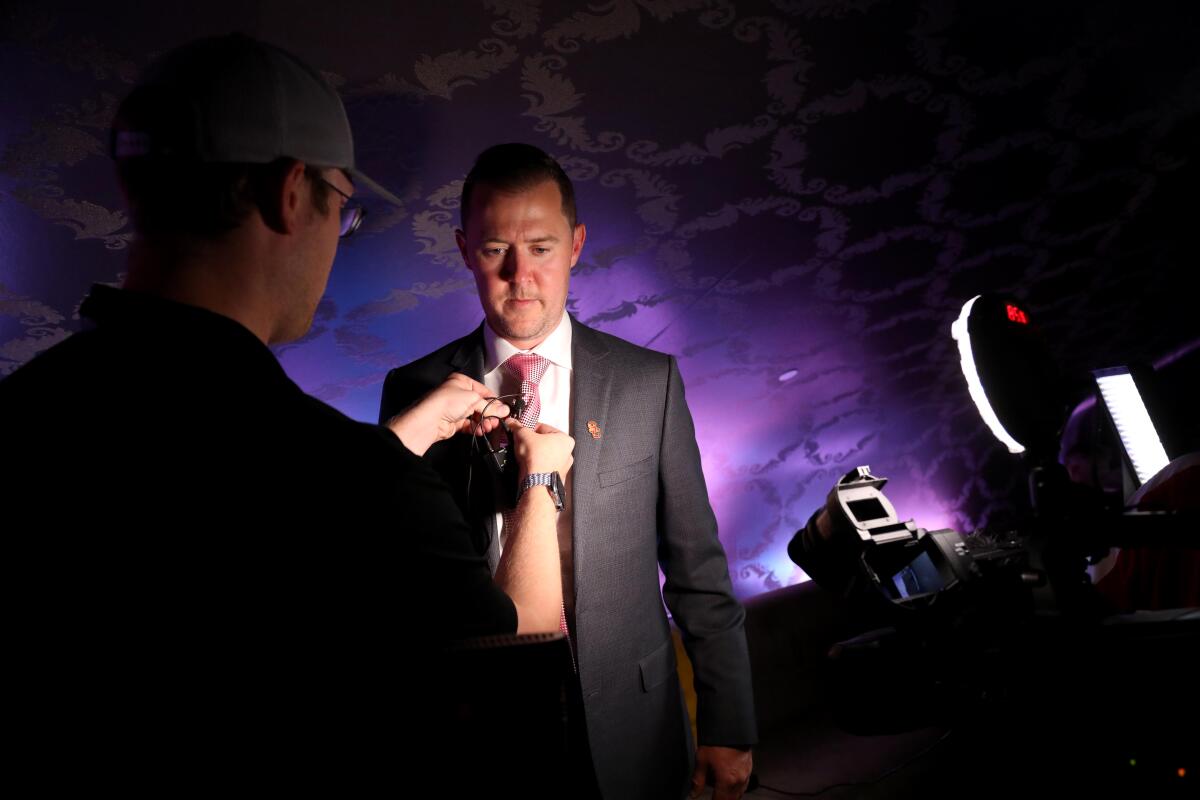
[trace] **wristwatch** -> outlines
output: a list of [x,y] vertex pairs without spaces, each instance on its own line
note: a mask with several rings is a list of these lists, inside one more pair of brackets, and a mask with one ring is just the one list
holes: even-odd
[[524,478],[519,487],[517,498],[518,502],[528,489],[534,486],[546,486],[557,510],[562,510],[564,506],[565,489],[559,473],[555,472],[547,473],[531,473]]

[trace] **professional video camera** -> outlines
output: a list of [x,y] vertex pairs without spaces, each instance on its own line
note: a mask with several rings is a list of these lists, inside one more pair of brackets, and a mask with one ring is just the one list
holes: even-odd
[[[964,535],[948,529],[930,531],[900,517],[882,490],[888,481],[862,465],[839,479],[823,506],[793,539],[788,553],[818,584],[845,597],[868,632],[836,644],[830,652],[835,711],[842,726],[856,733],[896,732],[927,726],[972,723],[998,737],[1051,746],[1062,737],[1081,737],[1093,745],[1106,770],[1153,746],[1159,756],[1180,760],[1196,740],[1197,691],[1193,688],[1200,644],[1200,609],[1188,608],[1118,615],[1093,585],[1086,568],[1116,547],[1200,548],[1200,521],[1195,514],[1125,509],[1164,475],[1179,436],[1165,448],[1142,398],[1147,376],[1138,370],[1108,369],[1093,373],[1109,420],[1123,444],[1127,495],[1115,497],[1071,482],[1057,459],[1059,434],[1067,415],[1058,375],[1027,313],[1011,299],[980,296],[969,301],[952,327],[971,394],[986,424],[1013,454],[1021,454],[1029,476],[1030,513],[1016,525]],[[1114,692],[1135,691],[1161,708],[1113,706],[1103,701]],[[1177,731],[1165,706],[1191,717]]]

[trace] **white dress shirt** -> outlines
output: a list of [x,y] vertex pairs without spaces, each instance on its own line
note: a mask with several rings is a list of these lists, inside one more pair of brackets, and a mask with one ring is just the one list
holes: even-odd
[[[510,357],[519,353],[535,353],[550,361],[546,373],[537,386],[541,405],[538,421],[570,434],[571,405],[572,349],[572,329],[569,315],[564,311],[561,320],[552,333],[540,344],[530,350],[520,350],[506,340],[496,335],[486,323],[483,328],[484,344],[484,367],[483,384],[495,395],[519,393],[519,383],[500,367]],[[564,506],[557,519],[557,534],[560,550],[563,596],[568,620],[573,619],[574,596],[573,591],[572,488],[572,475],[568,474],[564,480],[565,493]],[[494,536],[503,529],[503,514],[497,511],[492,521],[492,532]],[[502,536],[498,541],[502,552],[505,542]]]

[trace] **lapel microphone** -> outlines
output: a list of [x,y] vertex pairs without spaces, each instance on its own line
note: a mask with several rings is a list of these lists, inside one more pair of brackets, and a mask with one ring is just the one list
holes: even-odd
[[[481,440],[486,450],[485,461],[493,472],[499,477],[505,478],[510,459],[510,448],[507,443],[498,447],[493,446],[487,435],[481,435],[477,432],[475,439],[476,447]],[[488,404],[499,401],[509,406],[509,417],[517,419],[524,413],[527,403],[521,395],[502,395],[490,400]],[[488,405],[484,407],[480,420],[486,414]]]
[[[488,451],[484,460],[497,479],[503,506],[509,508],[514,508],[516,504],[518,470],[513,460],[511,441],[507,440],[504,444],[494,448],[487,435],[480,437]],[[523,397],[519,395],[503,395],[495,399],[506,403],[509,407],[509,418],[518,419],[524,412],[527,404]]]
[[472,512],[472,487],[475,457],[482,458],[496,478],[502,505],[508,508],[514,508],[516,504],[517,478],[518,470],[509,466],[510,450],[508,444],[494,447],[487,435],[482,433],[482,422],[487,416],[488,409],[493,402],[503,402],[509,406],[509,415],[517,419],[524,413],[527,403],[520,394],[491,397],[480,413],[471,437],[471,450],[474,455],[467,459],[467,474],[465,498],[466,503],[465,510],[470,520]]

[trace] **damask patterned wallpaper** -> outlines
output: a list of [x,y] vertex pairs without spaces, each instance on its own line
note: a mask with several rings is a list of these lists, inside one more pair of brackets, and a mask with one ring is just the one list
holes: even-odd
[[278,349],[283,365],[304,388],[359,419],[374,420],[384,372],[474,328],[482,314],[453,242],[460,182],[477,151],[499,141],[531,141],[558,157],[576,182],[589,243],[573,279],[569,307],[585,323],[679,356],[735,584],[743,597],[803,579],[783,548],[840,473],[862,463],[891,478],[889,497],[922,525],[972,528],[1018,508],[1023,489],[1016,464],[983,428],[970,404],[948,329],[963,302],[980,291],[1009,291],[1025,303],[1082,397],[1084,370],[1128,359],[1151,360],[1194,339],[1196,180],[1200,137],[1200,25],[1187,4],[837,0],[609,0],[588,4],[530,0],[334,3],[218,0],[206,3],[7,3],[0,19],[0,370],[4,375],[78,328],[77,306],[92,282],[118,283],[131,234],[105,153],[106,128],[116,104],[154,55],[197,35],[241,30],[289,48],[325,71],[343,95],[356,132],[360,166],[406,199],[404,209],[374,208],[361,233],[342,247],[313,330],[301,341]]

